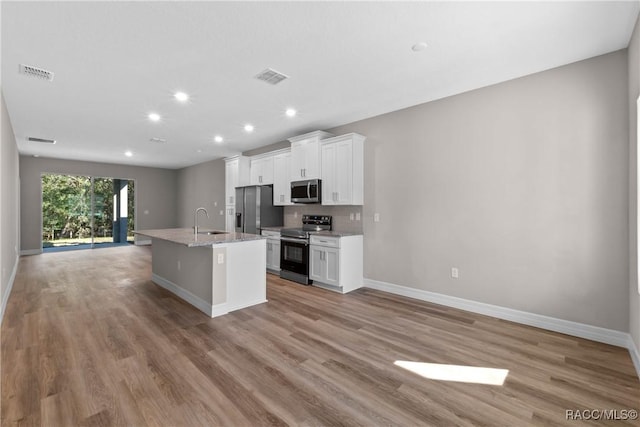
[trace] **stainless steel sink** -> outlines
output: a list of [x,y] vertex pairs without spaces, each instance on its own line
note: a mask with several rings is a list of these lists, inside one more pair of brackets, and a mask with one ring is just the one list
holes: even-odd
[[224,231],[208,230],[201,230],[203,231],[198,231],[198,234],[208,235],[227,234],[229,233]]

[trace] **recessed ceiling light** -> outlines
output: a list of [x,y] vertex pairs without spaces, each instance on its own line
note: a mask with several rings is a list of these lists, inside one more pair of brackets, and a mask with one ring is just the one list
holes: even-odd
[[160,121],[160,115],[156,113],[150,113],[149,115],[148,113],[148,118],[152,121],[156,122]]
[[133,156],[133,153],[130,151],[126,151],[124,154],[126,155],[124,156],[131,157]]
[[197,153],[201,153],[203,151],[201,149],[197,149]]
[[412,47],[412,50],[416,52],[421,51],[427,48],[428,46],[429,45],[425,42],[420,42],[416,44],[415,43]]
[[189,97],[189,95],[183,92],[176,92],[174,95],[175,99],[181,102],[185,102],[188,101]]
[[254,131],[254,126],[250,124],[246,124],[244,127],[244,130],[248,133],[250,133]]
[[222,136],[218,135],[217,134],[214,138],[214,141],[217,143],[222,143],[224,140]]
[[295,117],[297,113],[297,111],[296,110],[292,108],[288,108],[285,112],[285,114],[289,117]]

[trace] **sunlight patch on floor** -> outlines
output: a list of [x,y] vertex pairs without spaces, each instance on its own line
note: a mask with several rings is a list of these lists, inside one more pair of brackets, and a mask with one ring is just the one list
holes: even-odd
[[435,380],[459,382],[493,385],[503,385],[509,371],[505,369],[501,369],[481,367],[428,363],[422,362],[400,361],[394,361],[395,365],[405,369],[426,378]]

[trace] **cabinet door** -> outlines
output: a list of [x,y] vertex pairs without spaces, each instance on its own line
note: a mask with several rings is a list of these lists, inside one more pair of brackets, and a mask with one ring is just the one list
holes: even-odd
[[234,160],[230,161],[225,164],[225,205],[235,205],[235,187],[238,186],[239,170],[239,158]]
[[353,145],[350,139],[345,141],[340,141],[335,144],[335,155],[333,165],[334,168],[333,173],[333,186],[335,194],[334,197],[335,204],[352,204],[353,180],[353,152],[352,147]]
[[291,193],[290,183],[291,181],[290,176],[291,153],[284,153],[274,157],[273,161],[274,177],[273,187],[274,201],[274,205],[279,206],[291,205],[290,199]]
[[275,240],[273,241],[272,242],[272,269],[275,270],[279,271],[280,269],[280,260],[281,244],[279,240]]
[[250,184],[253,185],[259,185],[260,183],[260,177],[262,173],[262,164],[261,159],[256,159],[258,160],[251,160],[250,163]]
[[273,167],[273,156],[263,158],[255,159],[251,160],[250,165],[250,179],[251,185],[266,185],[273,184]]
[[324,272],[324,278],[323,282],[331,285],[338,286],[340,285],[339,276],[339,249],[331,248],[324,248],[324,256],[323,254],[325,271]]
[[235,207],[231,207],[227,206],[226,209],[225,214],[226,212],[225,219],[225,230],[228,232],[235,232]]
[[292,143],[291,148],[291,157],[290,176],[292,181],[295,181],[304,179],[304,170],[306,167],[306,145],[308,141],[305,140]]
[[272,156],[261,159],[261,166],[260,185],[269,185],[274,183],[274,157]]
[[309,141],[306,145],[305,150],[305,158],[304,177],[306,179],[313,179],[320,178],[320,147],[318,139],[314,139]]
[[321,177],[322,181],[322,205],[332,205],[336,204],[336,184],[335,180],[336,174],[336,148],[337,144],[326,144],[321,147],[322,175]]
[[326,281],[324,273],[326,268],[324,261],[324,254],[325,252],[323,247],[317,247],[310,244],[309,251],[310,251],[309,256],[310,261],[309,274],[310,279],[315,280],[322,282]]
[[266,267],[269,269],[273,269],[273,246],[271,241],[267,239],[266,248]]

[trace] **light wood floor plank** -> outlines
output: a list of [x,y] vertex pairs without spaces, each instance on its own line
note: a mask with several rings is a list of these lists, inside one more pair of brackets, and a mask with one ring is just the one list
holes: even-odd
[[[565,420],[566,409],[640,409],[640,383],[627,350],[365,288],[345,295],[299,285],[268,274],[267,303],[211,319],[150,281],[150,248],[130,247],[44,254],[21,259],[1,330],[2,364],[0,402],[2,426],[131,426],[154,425],[260,426],[264,425],[331,426],[463,426],[594,425],[598,423]],[[510,370],[503,386],[428,379],[395,365],[395,360],[504,369]],[[615,425],[638,425],[639,421],[626,420]]]

